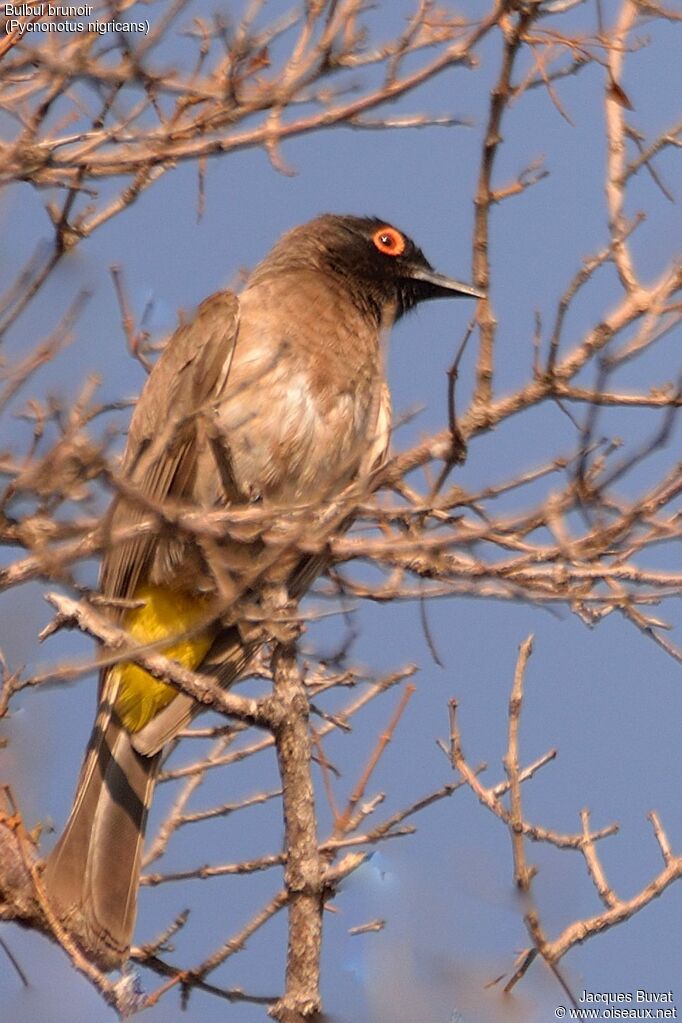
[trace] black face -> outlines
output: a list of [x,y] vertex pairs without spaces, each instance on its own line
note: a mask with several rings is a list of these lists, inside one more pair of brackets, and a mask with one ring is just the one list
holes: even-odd
[[421,301],[431,298],[465,296],[483,298],[482,292],[470,286],[437,273],[414,242],[402,232],[385,221],[372,217],[361,217],[326,214],[296,228],[284,235],[250,277],[249,287],[272,275],[305,270],[322,270],[337,277],[350,297],[365,314],[382,323],[389,311],[395,318],[400,316]]
[[346,277],[365,297],[378,303],[397,302],[396,316],[400,316],[421,301],[437,297],[452,297],[464,295],[482,297],[481,293],[469,286],[436,273],[422,252],[408,236],[385,221],[377,218],[327,215],[316,222],[319,226],[319,238],[324,248],[324,258],[329,269]]

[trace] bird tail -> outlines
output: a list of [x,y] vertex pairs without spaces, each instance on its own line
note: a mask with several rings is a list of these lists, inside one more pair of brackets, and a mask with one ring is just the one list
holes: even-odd
[[129,735],[106,703],[101,706],[82,770],[72,810],[62,835],[45,862],[43,880],[50,903],[56,914],[86,956],[106,971],[119,967],[127,957],[135,923],[139,877],[146,819],[154,788],[160,756],[141,756],[132,746]]
[[[161,753],[165,745],[203,708],[190,697],[180,693],[144,727],[135,733],[125,729],[110,701],[116,699],[116,687],[104,684],[104,692],[109,688],[109,699],[103,698],[79,779],[74,803],[63,833],[45,862],[42,877],[52,909],[86,956],[106,971],[119,967],[127,958],[135,924],[139,878],[147,814],[152,799]],[[236,626],[217,637],[201,665],[201,671],[216,678],[225,688],[243,673],[261,641],[247,641]]]

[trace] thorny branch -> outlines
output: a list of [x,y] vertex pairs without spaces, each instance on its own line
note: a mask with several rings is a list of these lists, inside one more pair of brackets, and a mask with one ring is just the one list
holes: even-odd
[[566,835],[530,822],[525,817],[522,808],[520,782],[524,780],[524,771],[520,769],[518,732],[524,694],[525,673],[532,650],[532,636],[520,646],[509,705],[508,745],[503,761],[509,781],[510,807],[505,805],[496,789],[485,787],[463,753],[456,701],[450,702],[450,757],[452,765],[482,804],[509,829],[512,843],[514,866],[514,882],[532,898],[534,870],[527,865],[525,840],[542,841],[559,850],[573,849],[581,853],[588,875],[604,908],[603,912],[571,922],[554,940],[547,939],[542,926],[540,912],[532,901],[526,901],[525,923],[533,944],[519,955],[514,971],[505,984],[505,992],[511,991],[538,956],[543,959],[575,1005],[576,1001],[558,969],[559,962],[573,946],[629,919],[663,893],[667,887],[682,876],[682,855],[675,856],[664,828],[656,812],[652,810],[649,816],[663,859],[663,868],[629,900],[619,897],[609,883],[595,843],[617,833],[618,825],[610,825],[596,831],[591,830],[589,809],[580,810],[581,830],[573,835]]

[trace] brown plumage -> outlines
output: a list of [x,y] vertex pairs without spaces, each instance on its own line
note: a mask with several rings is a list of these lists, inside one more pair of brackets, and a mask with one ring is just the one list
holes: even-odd
[[[151,373],[132,419],[121,472],[131,488],[113,501],[109,522],[114,530],[145,518],[150,507],[170,501],[196,509],[246,505],[255,501],[281,510],[329,498],[380,463],[387,449],[391,404],[384,374],[382,341],[395,320],[419,301],[442,295],[480,295],[475,289],[436,274],[414,243],[380,219],[325,215],[286,234],[253,273],[239,298],[225,291],[204,300],[192,321],[177,330]],[[128,675],[115,668],[102,672],[98,715],[81,772],[74,804],[63,834],[46,861],[43,877],[52,905],[85,953],[106,970],[121,965],[128,952],[134,926],[144,827],[162,747],[190,720],[196,708],[190,698],[169,690],[148,721],[127,716]],[[130,599],[157,593],[188,612],[195,605],[209,620],[217,586],[197,545],[178,536],[147,535],[111,546],[102,565],[101,588],[105,596]],[[245,673],[262,637],[240,622],[207,629],[196,669],[218,677],[225,687]],[[297,599],[321,566],[293,558],[273,567],[272,572]],[[227,571],[239,579],[261,548],[224,540],[219,549]],[[123,622],[134,633],[133,618]]]

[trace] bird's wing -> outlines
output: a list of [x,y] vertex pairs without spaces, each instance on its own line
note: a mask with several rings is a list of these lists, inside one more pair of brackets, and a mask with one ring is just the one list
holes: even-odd
[[359,474],[361,478],[372,473],[385,462],[389,454],[392,423],[392,407],[391,394],[388,384],[384,379],[381,385],[378,397],[378,406],[369,445],[361,466]]
[[171,338],[143,390],[131,422],[121,475],[125,483],[112,506],[109,522],[113,544],[104,558],[101,575],[101,590],[108,597],[131,598],[146,573],[158,542],[157,531],[146,530],[139,536],[116,544],[115,532],[141,521],[168,498],[181,499],[191,494],[196,475],[198,419],[216,393],[223,388],[228,375],[238,331],[238,299],[231,292],[220,292],[206,299],[200,306],[191,322],[180,326]]

